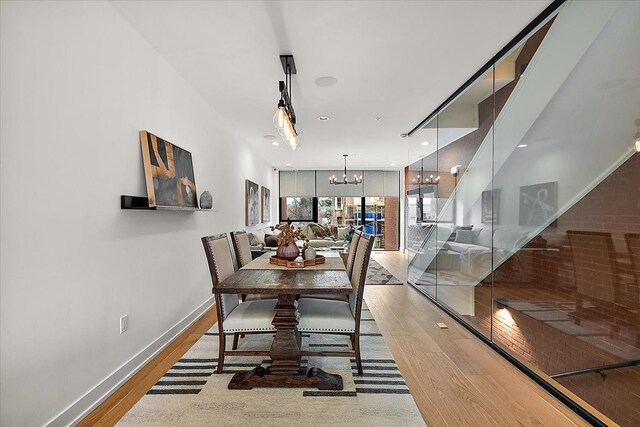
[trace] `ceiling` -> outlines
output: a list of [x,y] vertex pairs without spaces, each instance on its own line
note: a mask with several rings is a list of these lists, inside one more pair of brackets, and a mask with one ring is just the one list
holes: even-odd
[[[551,2],[541,1],[261,1],[111,1],[113,5],[150,44],[181,74],[257,153],[273,166],[283,169],[318,169],[341,168],[343,154],[350,154],[348,167],[393,169],[409,164],[408,141],[398,136],[413,128],[493,56]],[[294,153],[284,145],[274,146],[263,135],[277,135],[272,119],[279,98],[278,81],[284,79],[279,54],[294,54],[298,74],[292,77],[292,101],[297,117],[300,148]],[[324,87],[317,84],[316,78],[332,76],[338,83]],[[318,116],[330,116],[330,121],[319,121]]]

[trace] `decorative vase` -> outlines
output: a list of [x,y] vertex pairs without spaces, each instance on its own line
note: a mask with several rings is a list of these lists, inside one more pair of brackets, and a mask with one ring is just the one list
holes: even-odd
[[304,258],[307,259],[315,259],[316,257],[316,250],[313,248],[309,246],[304,251]]
[[205,191],[201,194],[200,199],[200,208],[203,209],[211,209],[213,204],[213,201],[212,196],[209,191]]
[[276,253],[277,258],[285,259],[289,261],[295,260],[299,255],[299,250],[296,244],[294,242],[287,244],[278,246]]

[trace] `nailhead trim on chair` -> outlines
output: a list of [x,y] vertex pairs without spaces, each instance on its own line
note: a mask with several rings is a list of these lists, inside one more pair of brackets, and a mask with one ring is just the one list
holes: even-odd
[[304,332],[351,332],[355,332],[355,329],[337,329],[317,328],[305,328],[303,329],[299,328],[299,331]]
[[[274,331],[277,329],[273,328],[247,328],[245,329],[224,329],[225,334],[227,332],[242,332],[261,331]],[[224,328],[224,324],[223,327]]]

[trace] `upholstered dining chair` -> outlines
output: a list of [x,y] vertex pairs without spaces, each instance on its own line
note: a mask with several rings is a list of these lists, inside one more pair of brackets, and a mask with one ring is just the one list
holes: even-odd
[[[359,240],[363,233],[357,229],[354,233],[350,246],[351,250],[350,249],[349,255],[346,262],[346,272],[350,280],[352,275],[353,265],[355,259],[356,249],[358,245]],[[334,294],[322,295],[318,294],[316,295],[302,295],[301,298],[321,299],[325,299],[342,301],[346,301],[348,299],[343,295]]]
[[630,288],[634,290],[635,295],[633,296],[636,310],[635,309],[636,317],[635,321],[636,329],[636,347],[640,347],[640,331],[637,330],[640,328],[640,310],[637,309],[640,307],[640,234],[636,233],[626,233],[624,235],[631,262],[631,268],[633,271],[634,284]]
[[306,298],[300,299],[298,308],[300,315],[298,330],[304,333],[319,334],[348,335],[354,350],[342,352],[319,352],[303,351],[302,354],[306,356],[355,357],[359,375],[363,373],[360,350],[360,325],[366,274],[374,240],[373,236],[360,234],[356,246],[352,245],[351,250],[355,253],[350,281],[353,287],[353,292],[349,297],[349,301],[340,301]]
[[640,287],[640,234],[636,233],[627,233],[624,235],[631,262],[632,268],[635,280],[635,284]]
[[359,230],[354,231],[354,232],[350,246],[351,249],[348,256],[346,266],[346,271],[350,279],[351,277],[353,268],[353,264],[355,259],[356,248],[358,247],[358,243],[363,233]]
[[[217,314],[219,335],[219,353],[216,373],[221,374],[225,356],[268,356],[270,351],[226,351],[226,339],[228,334],[233,334],[234,340],[232,350],[236,350],[239,334],[255,334],[274,333],[275,329],[271,323],[275,314],[274,310],[277,300],[265,300],[247,301],[241,303],[237,294],[215,294],[215,298]],[[209,267],[213,288],[230,276],[235,272],[232,256],[226,233],[217,235],[201,237]]]
[[[245,266],[252,261],[252,258],[249,239],[246,231],[233,231],[230,233],[234,251],[238,270],[239,269]],[[260,294],[244,295],[241,295],[242,301],[246,301],[268,299],[277,299],[277,295]]]
[[[579,324],[585,313],[592,317],[607,318],[613,317],[610,333],[611,337],[618,337],[620,324],[627,322],[617,316],[610,314],[621,310],[633,316],[632,310],[637,308],[637,295],[634,302],[628,292],[629,284],[621,271],[617,258],[611,233],[604,232],[567,230],[572,253],[576,291],[576,307],[574,319],[574,323]],[[583,308],[583,300],[589,301],[594,307],[590,309]],[[594,267],[594,255],[603,260]]]

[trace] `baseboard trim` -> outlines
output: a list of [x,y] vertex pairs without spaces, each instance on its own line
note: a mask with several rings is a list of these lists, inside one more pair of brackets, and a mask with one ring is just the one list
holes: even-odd
[[212,296],[167,331],[121,366],[47,423],[46,426],[53,427],[75,425],[89,414],[152,360],[214,305],[214,300]]

